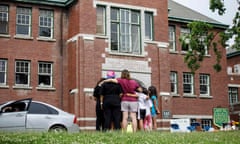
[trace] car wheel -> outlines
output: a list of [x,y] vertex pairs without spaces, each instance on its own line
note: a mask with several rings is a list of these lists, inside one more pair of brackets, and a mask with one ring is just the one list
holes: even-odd
[[64,126],[58,125],[54,125],[56,126],[52,126],[49,131],[52,132],[67,132],[67,130]]

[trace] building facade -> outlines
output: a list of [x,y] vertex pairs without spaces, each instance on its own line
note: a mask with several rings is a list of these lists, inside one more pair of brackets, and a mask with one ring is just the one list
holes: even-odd
[[[186,49],[182,48],[178,39],[182,33],[190,31],[185,26],[196,18],[214,25],[215,41],[219,39],[218,32],[226,30],[226,26],[178,4],[172,1],[164,0],[152,0],[151,2],[143,0],[131,0],[127,1],[121,0],[75,0],[47,1],[39,2],[28,0],[16,0],[8,1],[2,0],[0,4],[1,24],[0,33],[0,61],[1,66],[0,102],[8,100],[30,97],[34,99],[47,102],[77,115],[80,128],[84,130],[95,130],[95,102],[92,98],[93,89],[100,78],[105,77],[107,70],[114,70],[119,78],[122,69],[129,69],[132,78],[136,79],[147,87],[153,85],[157,87],[159,95],[158,99],[161,113],[158,117],[158,129],[169,129],[169,123],[171,118],[187,118],[205,125],[212,125],[212,110],[216,107],[228,107],[228,87],[226,70],[216,73],[211,66],[215,63],[215,55],[210,49],[200,69],[194,74],[190,72],[183,60]],[[220,47],[222,51],[221,65],[223,69],[227,67],[225,49]],[[187,13],[181,13],[188,9]]]
[[229,49],[227,55],[227,63],[228,81],[229,79],[228,86],[228,90],[229,106],[230,116],[231,120],[238,121],[240,120],[240,104],[239,100],[240,98],[239,93],[240,95],[240,51],[235,51],[237,50],[231,51],[233,50]]

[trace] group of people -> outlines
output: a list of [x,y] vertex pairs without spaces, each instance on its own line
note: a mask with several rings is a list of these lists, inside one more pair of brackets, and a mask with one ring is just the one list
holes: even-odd
[[125,69],[121,73],[121,78],[115,78],[115,71],[107,71],[107,78],[102,78],[97,84],[94,90],[94,95],[96,102],[96,130],[101,131],[99,130],[107,131],[112,129],[116,130],[120,130],[127,131],[127,127],[129,123],[129,119],[131,120],[132,130],[134,133],[138,129],[145,130],[149,130],[156,129],[157,127],[156,117],[160,112],[158,108],[157,90],[155,86],[150,86],[148,89],[140,86],[135,80],[131,79],[129,71]]

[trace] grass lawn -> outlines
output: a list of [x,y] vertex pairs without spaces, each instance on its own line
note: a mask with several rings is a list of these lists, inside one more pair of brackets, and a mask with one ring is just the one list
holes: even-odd
[[203,132],[181,133],[177,133],[163,132],[157,131],[155,132],[139,132],[133,133],[111,132],[107,132],[103,133],[99,132],[91,132],[69,133],[18,133],[0,132],[0,144],[240,144],[240,131],[229,131],[207,132]]

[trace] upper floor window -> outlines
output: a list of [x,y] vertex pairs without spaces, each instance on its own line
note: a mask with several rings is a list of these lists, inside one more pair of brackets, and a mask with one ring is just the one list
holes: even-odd
[[141,44],[140,37],[141,39],[140,33],[141,35],[140,28],[140,12],[138,11],[131,10],[127,9],[115,8],[111,8],[111,34],[111,50],[123,53],[141,54]]
[[228,90],[229,99],[229,103],[230,105],[234,103],[238,102],[238,88],[236,87],[229,87]]
[[96,30],[97,34],[101,34],[105,35],[105,30],[106,32],[105,28],[106,26],[105,21],[106,23],[106,17],[105,19],[106,15],[106,8],[103,6],[97,6],[97,20],[96,24],[97,22],[97,26]]
[[145,39],[153,40],[153,13],[151,12],[145,12]]
[[38,67],[38,85],[40,86],[44,86],[51,87],[52,85],[52,63],[44,62],[39,62]]
[[4,5],[0,5],[0,34],[8,34],[8,26],[9,16],[8,15],[9,11],[8,6]]
[[175,33],[176,35],[175,31],[175,27],[173,26],[169,26],[168,31],[169,29],[168,33],[169,31],[169,47],[170,51],[176,51],[176,37]]
[[7,70],[7,60],[0,59],[0,85],[6,85]]
[[240,74],[240,64],[238,64],[234,65],[233,73],[234,72],[236,74]]
[[17,7],[16,23],[16,34],[19,35],[23,35],[30,36],[31,34],[31,8],[19,7]]
[[54,20],[53,16],[53,12],[52,10],[48,10],[40,9],[39,14],[40,12],[39,17],[39,35],[40,37],[44,37],[53,38],[53,20]]
[[16,61],[15,64],[15,83],[16,85],[20,85],[29,86],[30,82],[30,62],[28,61]]
[[210,78],[208,74],[200,74],[199,80],[200,84],[200,94],[203,95],[210,95]]
[[193,74],[191,73],[183,73],[183,90],[184,94],[193,94],[194,90],[193,92],[194,88],[193,90],[194,85],[193,80]]
[[182,47],[182,51],[186,51],[190,50],[189,38],[186,37],[190,34],[190,29],[188,28],[183,28],[183,26],[180,30],[180,36],[183,41],[184,41],[181,46]]
[[171,89],[171,93],[177,94],[177,72],[170,72],[170,77]]

